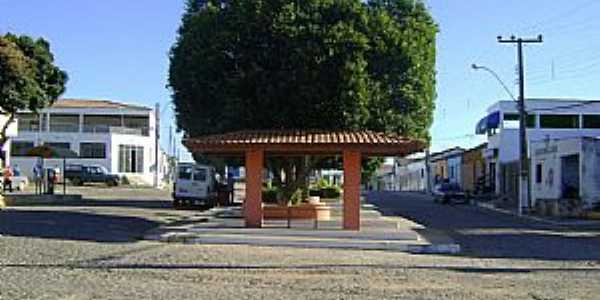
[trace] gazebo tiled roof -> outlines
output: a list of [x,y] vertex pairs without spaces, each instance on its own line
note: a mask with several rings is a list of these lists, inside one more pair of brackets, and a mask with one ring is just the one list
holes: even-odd
[[396,134],[368,131],[335,131],[315,130],[311,131],[293,130],[251,130],[233,132],[224,134],[210,135],[186,139],[185,144],[191,151],[209,154],[230,154],[241,153],[251,148],[258,148],[270,153],[335,153],[345,150],[356,150],[369,155],[405,155],[422,150],[426,147],[426,143],[421,140],[407,138]]

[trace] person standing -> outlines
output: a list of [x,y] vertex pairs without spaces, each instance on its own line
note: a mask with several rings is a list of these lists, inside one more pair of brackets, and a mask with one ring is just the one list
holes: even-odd
[[233,173],[229,172],[227,175],[227,190],[229,194],[228,197],[229,205],[232,205],[234,202],[234,189],[235,181],[233,177]]
[[11,169],[10,166],[6,166],[4,169],[3,174],[3,190],[6,191],[7,189],[11,192],[13,192],[12,184],[12,180],[13,174]]
[[42,172],[42,168],[40,163],[39,161],[35,163],[33,167],[33,174],[35,185],[36,190],[36,194],[41,194],[42,190],[41,186]]

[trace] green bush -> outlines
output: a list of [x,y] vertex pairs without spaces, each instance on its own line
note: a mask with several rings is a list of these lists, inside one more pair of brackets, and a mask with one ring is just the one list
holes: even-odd
[[321,197],[326,198],[337,198],[341,195],[341,191],[339,187],[335,186],[329,186],[331,187],[326,187],[321,189]]
[[322,197],[322,193],[321,189],[317,188],[313,188],[309,189],[309,196],[315,196]]
[[278,198],[279,190],[274,187],[270,187],[272,188],[267,188],[263,189],[262,194],[262,199],[263,203],[274,204],[278,203]]
[[290,201],[292,205],[297,205],[301,203],[304,199],[304,191],[301,189],[297,189],[292,195],[290,198]]

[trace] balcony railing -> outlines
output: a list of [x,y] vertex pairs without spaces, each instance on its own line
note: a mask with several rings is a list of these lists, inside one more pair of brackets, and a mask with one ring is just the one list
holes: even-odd
[[79,124],[67,123],[50,123],[49,130],[51,132],[79,132]]
[[84,125],[83,132],[90,133],[101,134],[112,133],[119,134],[136,135],[149,136],[149,128],[134,128],[117,126],[101,125]]

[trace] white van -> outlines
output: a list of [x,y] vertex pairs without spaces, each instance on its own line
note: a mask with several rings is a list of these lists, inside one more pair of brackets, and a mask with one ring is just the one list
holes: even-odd
[[177,170],[173,190],[173,206],[178,207],[184,204],[191,205],[200,205],[210,207],[215,206],[217,198],[217,184],[215,176],[215,169],[212,167],[204,165],[198,165],[194,163],[179,163],[177,166]]

